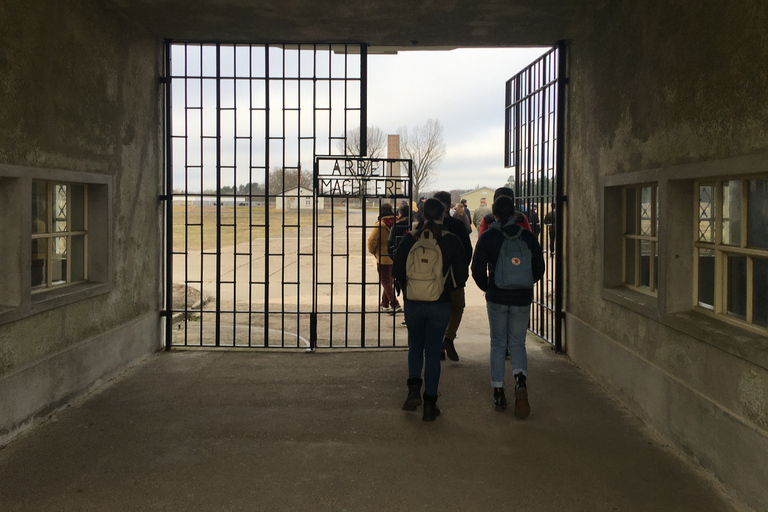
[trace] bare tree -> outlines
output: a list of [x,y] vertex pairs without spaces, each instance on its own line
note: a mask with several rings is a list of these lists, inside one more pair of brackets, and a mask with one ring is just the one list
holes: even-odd
[[275,166],[269,174],[269,195],[280,194],[293,188],[300,186],[311,189],[313,186],[313,175],[312,171],[299,168],[284,168]]
[[[372,158],[382,158],[386,157],[385,152],[387,142],[383,131],[378,126],[369,126],[367,129],[367,153],[365,156]],[[361,144],[360,127],[347,131],[346,140],[337,140],[337,150],[341,153],[352,156],[359,156]]]
[[436,166],[445,155],[446,147],[443,134],[444,130],[439,121],[434,119],[428,119],[422,127],[418,125],[409,133],[407,128],[403,127],[399,131],[400,135],[402,156],[413,161],[413,198],[419,198],[419,191],[426,187],[434,176],[433,174]]

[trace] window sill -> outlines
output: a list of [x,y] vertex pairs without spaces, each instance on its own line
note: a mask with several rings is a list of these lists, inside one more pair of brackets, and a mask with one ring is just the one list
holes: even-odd
[[602,298],[653,319],[659,322],[660,318],[658,304],[658,299],[656,296],[644,293],[625,287],[616,287],[612,288],[603,288],[602,293]]
[[701,341],[768,370],[768,342],[764,333],[753,332],[746,328],[738,326],[703,313],[692,310],[684,312],[670,314],[665,317],[663,323],[668,326],[680,331]]
[[710,315],[693,310],[663,315],[659,312],[657,297],[623,287],[603,288],[602,298],[645,316],[666,326],[677,330],[702,342],[766,369],[768,369],[768,342],[764,333],[753,331],[745,327],[731,323]]
[[48,310],[91,298],[111,291],[111,285],[107,283],[84,282],[50,290],[32,295],[30,302],[16,307],[0,307],[0,325],[16,321]]

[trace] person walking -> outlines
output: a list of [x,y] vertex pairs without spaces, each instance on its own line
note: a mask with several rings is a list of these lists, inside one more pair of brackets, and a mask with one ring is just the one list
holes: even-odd
[[555,254],[556,230],[556,203],[552,202],[551,205],[551,209],[546,214],[543,221],[544,225],[547,226],[549,246],[549,257],[553,257]]
[[[519,237],[530,252],[530,283],[538,282],[544,275],[545,265],[541,247],[531,232],[518,225],[515,220],[514,197],[502,196],[495,199],[492,209],[497,222],[479,238],[474,252],[471,270],[472,278],[480,289],[485,292],[487,311],[490,329],[490,372],[494,406],[497,411],[505,410],[507,403],[504,389],[505,383],[505,355],[508,349],[515,383],[514,414],[519,419],[525,419],[530,413],[527,388],[527,357],[525,342],[533,294],[533,287],[508,288],[497,285],[495,272],[503,244],[508,237]],[[521,260],[513,261],[518,266]],[[518,243],[516,239],[508,243]]]
[[[454,290],[451,295],[452,303],[451,319],[445,332],[444,338],[441,349],[441,360],[448,359],[455,362],[459,361],[459,356],[455,347],[455,342],[465,306],[465,287],[462,285]],[[464,249],[466,258],[467,272],[472,256],[472,244],[464,222],[458,218],[449,217],[448,213],[451,202],[451,196],[449,192],[443,191],[435,192],[433,197],[443,203],[445,207],[445,217],[443,222],[445,229],[456,235],[460,240]]]
[[[492,213],[489,213],[484,216],[478,229],[478,237],[484,233],[491,225],[495,220]],[[516,223],[520,226],[529,231],[532,231],[528,220],[524,213],[517,211],[515,213]],[[494,194],[494,203],[499,197],[503,196],[512,197],[514,202],[514,192],[511,188],[505,187],[499,187]]]
[[410,214],[410,207],[407,205],[401,205],[398,210],[396,220],[394,224],[390,230],[387,242],[388,256],[393,257],[399,245],[406,233],[410,231],[411,227]]
[[[441,369],[440,349],[444,333],[451,317],[451,293],[457,287],[463,287],[468,277],[466,253],[458,237],[444,229],[445,205],[433,197],[423,204],[425,222],[415,230],[406,234],[395,253],[393,264],[394,279],[403,292],[404,312],[408,333],[408,394],[402,410],[413,411],[423,402],[423,421],[433,421],[441,413],[436,403]],[[438,280],[444,282],[442,291],[435,300],[415,300],[418,282],[414,279],[409,292],[409,271],[413,277],[414,272],[408,268],[409,254],[416,244],[421,242],[422,238],[427,240],[433,237],[440,252],[441,266]],[[423,382],[424,386],[423,396],[420,395]],[[412,264],[415,254],[409,258]]]
[[472,231],[470,219],[466,213],[466,210],[464,205],[460,203],[460,204],[455,207],[455,209],[451,215],[454,218],[459,220],[463,223],[469,235]]
[[392,259],[389,254],[387,244],[391,228],[395,222],[394,212],[390,203],[383,203],[380,208],[380,213],[379,218],[367,240],[367,246],[368,250],[376,259],[380,285],[382,289],[382,295],[380,303],[380,307],[383,311],[394,312],[401,309],[394,292],[392,272]]
[[537,208],[537,205],[532,203],[528,207],[526,212],[532,232],[537,240],[539,240],[539,235],[541,231],[541,226]]
[[465,199],[461,199],[459,204],[463,205],[464,211],[466,217],[466,221],[465,223],[470,227],[468,228],[470,235],[472,232],[472,215],[470,210],[467,204],[467,200]]
[[491,208],[487,204],[487,198],[483,196],[480,200],[480,205],[475,211],[472,217],[472,221],[475,228],[479,230],[482,221],[485,216],[492,213]]

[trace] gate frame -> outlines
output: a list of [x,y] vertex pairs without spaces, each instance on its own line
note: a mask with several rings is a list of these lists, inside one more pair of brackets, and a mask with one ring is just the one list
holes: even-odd
[[[566,93],[567,80],[566,73],[566,42],[562,40],[547,52],[508,80],[506,84],[505,125],[505,168],[515,167],[515,194],[518,207],[522,204],[540,203],[545,197],[539,188],[537,196],[530,186],[530,180],[525,180],[529,188],[523,193],[523,171],[520,156],[523,151],[522,130],[523,122],[519,107],[538,95],[544,97],[541,104],[546,104],[546,97],[544,93],[548,88],[553,87],[556,95],[554,118],[554,141],[545,135],[546,122],[542,123],[539,119],[525,118],[525,123],[531,123],[540,128],[541,138],[533,142],[541,144],[539,162],[546,161],[544,144],[554,142],[554,174],[555,188],[554,193],[555,215],[554,298],[554,306],[551,310],[541,302],[538,307],[551,318],[551,329],[555,339],[547,339],[542,332],[537,332],[532,324],[528,329],[552,344],[555,351],[559,353],[563,351],[562,334],[564,316],[563,303],[563,263],[564,207],[568,198],[564,192],[565,167],[564,152]],[[549,58],[557,58],[556,72],[557,76],[525,95],[521,95],[519,85],[513,95],[513,85],[533,71]],[[532,172],[538,171],[544,176],[543,170],[540,165],[534,169],[530,167],[526,169],[528,177],[532,176]],[[531,160],[532,146],[527,146],[528,164]],[[541,282],[534,288],[535,292],[540,289]],[[514,111],[514,128],[512,124],[512,111]],[[528,130],[529,138],[531,132],[536,130]]]
[[[174,132],[172,122],[172,81],[171,50],[173,45],[196,46],[202,47],[211,46],[216,48],[216,77],[195,76],[194,79],[215,78],[217,91],[216,100],[216,122],[217,126],[216,163],[217,186],[216,197],[216,228],[217,232],[216,247],[217,268],[221,260],[221,190],[220,183],[222,167],[220,157],[221,148],[220,135],[221,109],[218,90],[221,84],[219,60],[220,48],[226,46],[239,47],[246,46],[264,48],[266,61],[265,69],[269,70],[269,48],[280,48],[284,52],[291,50],[314,49],[315,56],[319,50],[338,54],[341,47],[345,56],[356,55],[359,48],[359,75],[347,75],[346,62],[344,68],[344,77],[334,78],[331,70],[329,77],[320,77],[321,80],[359,81],[359,107],[349,106],[345,94],[343,106],[339,108],[344,110],[346,119],[349,112],[358,110],[361,139],[361,153],[367,153],[367,44],[358,42],[342,43],[238,43],[203,41],[180,41],[166,40],[164,46],[165,74],[159,79],[165,90],[164,113],[165,124],[164,159],[165,168],[164,193],[158,198],[165,203],[162,208],[165,214],[164,230],[165,256],[163,260],[165,276],[164,283],[164,308],[160,313],[165,319],[166,349],[190,347],[221,347],[220,334],[222,309],[220,303],[222,277],[217,269],[216,274],[216,309],[210,312],[215,315],[215,345],[206,343],[201,339],[199,345],[174,345],[172,341],[173,331],[173,316],[180,313],[185,316],[196,311],[189,310],[187,305],[180,309],[174,310],[173,303],[173,260],[174,256],[173,243],[173,150]],[[313,223],[313,265],[313,296],[312,311],[302,311],[299,306],[295,312],[288,312],[295,314],[299,326],[301,315],[308,315],[311,340],[309,344],[312,350],[317,346],[317,326],[316,273],[317,221]],[[284,323],[287,312],[283,306],[279,311],[270,311],[268,303],[268,290],[270,285],[268,267],[270,262],[266,261],[267,269],[264,283],[265,307],[263,312],[265,320],[264,325],[265,332],[263,345],[252,346],[249,341],[248,348],[275,348],[270,343],[267,331],[270,314],[279,314]],[[328,148],[330,151],[335,141],[346,140],[347,135],[354,126],[349,125],[345,119],[343,135],[328,130]],[[263,197],[265,205],[268,209],[269,198],[273,197],[268,189],[268,180],[270,161],[267,153],[265,167],[265,194],[250,197]],[[313,129],[313,161],[317,154],[317,133]],[[317,201],[312,208],[313,222],[317,220]],[[236,307],[232,309],[233,314],[246,313],[252,316],[253,310],[239,312]],[[295,347],[286,347],[284,334],[279,348],[304,348],[299,346]],[[267,151],[271,137],[268,126],[266,132]],[[265,252],[269,256],[269,242],[267,237]],[[269,109],[269,92],[267,84],[266,101]],[[285,81],[289,78],[283,75],[275,78]],[[412,165],[409,169],[409,191],[412,171]],[[190,191],[185,190],[184,197],[191,197]],[[364,297],[366,283],[363,279],[362,285]],[[240,348],[233,337],[233,347]],[[283,167],[288,169],[287,162],[284,157]],[[329,348],[335,348],[331,339]],[[315,75],[312,80],[316,82],[319,78]],[[205,196],[201,187],[200,197]],[[284,276],[280,283],[286,284]],[[267,71],[266,80],[271,80]],[[315,105],[314,109],[315,115],[318,110]],[[302,333],[297,330],[297,337]],[[284,105],[283,114],[287,111]],[[305,137],[299,136],[299,141]],[[286,253],[282,252],[283,259]]]

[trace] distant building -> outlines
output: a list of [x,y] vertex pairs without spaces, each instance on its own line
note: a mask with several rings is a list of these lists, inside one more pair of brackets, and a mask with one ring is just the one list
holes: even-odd
[[460,195],[460,199],[466,199],[468,207],[473,210],[480,206],[481,198],[486,198],[487,206],[492,206],[494,190],[487,187],[482,187],[475,190],[464,193]]
[[[275,198],[275,210],[289,210],[298,209],[302,210],[307,209],[311,210],[314,206],[314,194],[311,189],[303,187],[296,187],[286,191],[282,195]],[[324,208],[324,198],[316,198],[318,209]]]

